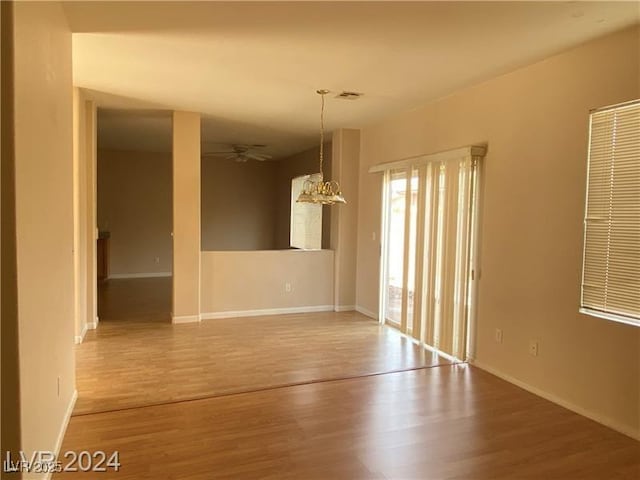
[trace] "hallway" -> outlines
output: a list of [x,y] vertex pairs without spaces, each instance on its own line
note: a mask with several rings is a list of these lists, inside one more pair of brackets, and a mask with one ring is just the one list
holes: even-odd
[[172,277],[111,279],[98,283],[98,315],[101,322],[125,321],[126,322],[137,321],[170,322],[172,283]]

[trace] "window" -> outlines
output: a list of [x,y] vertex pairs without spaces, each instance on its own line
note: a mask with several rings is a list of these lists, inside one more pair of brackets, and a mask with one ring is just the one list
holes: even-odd
[[321,249],[322,239],[322,204],[297,203],[297,199],[301,192],[304,184],[306,180],[310,179],[311,175],[305,175],[292,179],[291,190],[290,246],[294,248],[305,249]]
[[584,226],[584,245],[581,305],[580,312],[608,319],[640,326],[640,101],[636,101],[596,110],[590,115],[590,130],[587,189]]

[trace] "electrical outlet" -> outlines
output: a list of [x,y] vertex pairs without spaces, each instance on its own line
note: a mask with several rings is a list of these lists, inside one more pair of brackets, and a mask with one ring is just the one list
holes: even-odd
[[291,292],[292,288],[291,287],[291,283],[287,282],[285,284],[285,291],[287,292]]
[[535,340],[530,340],[529,345],[529,354],[533,356],[538,356],[539,346],[537,341]]
[[158,264],[160,263],[160,257],[155,257],[155,263]]
[[501,344],[503,341],[503,333],[501,329],[497,328],[495,330],[495,342]]

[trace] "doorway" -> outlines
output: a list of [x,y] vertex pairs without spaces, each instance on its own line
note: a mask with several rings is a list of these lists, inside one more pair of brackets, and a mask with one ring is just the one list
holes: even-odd
[[98,315],[101,321],[140,321],[169,322],[171,310],[173,250],[172,233],[172,126],[170,112],[98,109],[97,122],[97,218],[98,232],[97,247]]
[[424,346],[462,362],[469,357],[475,287],[478,199],[480,156],[468,155],[440,155],[422,157],[398,167],[384,170],[382,218],[381,295],[379,318],[381,322],[397,328]]

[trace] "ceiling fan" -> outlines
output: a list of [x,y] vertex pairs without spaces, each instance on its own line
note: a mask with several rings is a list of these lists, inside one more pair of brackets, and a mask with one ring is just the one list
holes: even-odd
[[266,145],[258,144],[249,145],[239,144],[231,144],[228,149],[219,151],[203,152],[202,157],[223,157],[228,160],[234,160],[237,162],[246,162],[250,159],[260,161],[265,161],[271,159],[273,156],[260,152],[259,150],[266,147]]

